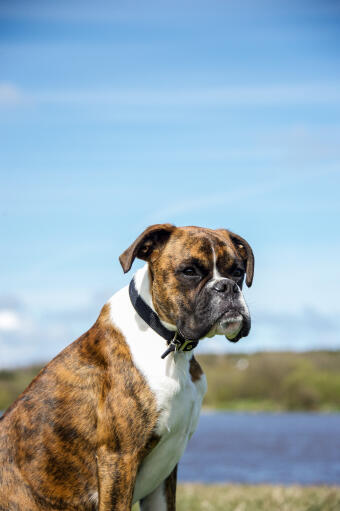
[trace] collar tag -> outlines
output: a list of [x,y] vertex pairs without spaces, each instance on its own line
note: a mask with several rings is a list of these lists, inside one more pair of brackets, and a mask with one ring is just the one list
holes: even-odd
[[197,343],[196,341],[189,340],[185,340],[184,342],[179,345],[178,346],[177,351],[190,351],[196,347]]
[[167,349],[162,355],[161,357],[162,359],[166,358],[167,355],[174,351],[177,352],[191,351],[192,350],[196,347],[198,343],[197,341],[187,340],[182,341],[176,337],[178,337],[178,332],[177,330]]

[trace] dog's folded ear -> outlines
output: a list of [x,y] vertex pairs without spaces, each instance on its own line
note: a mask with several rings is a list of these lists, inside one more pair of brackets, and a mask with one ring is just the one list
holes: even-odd
[[149,261],[152,254],[156,248],[159,248],[164,245],[175,228],[175,226],[171,224],[156,224],[145,229],[137,239],[120,255],[119,260],[123,269],[124,273],[129,271],[136,257],[145,261]]
[[246,240],[240,236],[226,229],[218,229],[217,231],[227,235],[234,245],[237,251],[241,257],[246,263],[246,283],[248,287],[251,287],[253,279],[254,273],[254,255],[252,250],[250,246]]

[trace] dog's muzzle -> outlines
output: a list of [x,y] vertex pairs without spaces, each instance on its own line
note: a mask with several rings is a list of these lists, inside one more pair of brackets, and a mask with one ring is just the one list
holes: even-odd
[[232,342],[236,342],[242,337],[247,336],[250,330],[251,322],[249,312],[243,297],[240,287],[231,279],[224,278],[214,281],[210,285],[210,289],[214,296],[212,298],[215,303],[217,310],[221,310],[221,313],[218,317],[208,335],[210,337],[214,335],[225,335],[228,340]]

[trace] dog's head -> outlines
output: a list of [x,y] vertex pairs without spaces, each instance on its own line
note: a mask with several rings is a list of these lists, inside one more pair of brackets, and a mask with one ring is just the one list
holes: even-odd
[[248,335],[250,328],[250,315],[242,293],[244,277],[249,288],[252,284],[254,269],[254,257],[251,247],[243,238],[225,229],[210,229],[191,226],[187,227],[176,227],[170,224],[158,224],[148,227],[119,258],[124,271],[129,271],[135,258],[146,260],[149,264],[151,294],[155,310],[162,320],[176,327],[185,339],[196,340],[217,334],[224,334],[230,341],[237,342],[240,338]]

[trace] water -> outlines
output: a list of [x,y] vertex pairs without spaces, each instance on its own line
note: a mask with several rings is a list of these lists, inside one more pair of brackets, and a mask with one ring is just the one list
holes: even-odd
[[185,454],[179,465],[179,481],[197,481],[209,483],[220,482],[299,484],[340,484],[340,414],[284,413],[280,414],[260,413],[256,414],[246,413],[206,413],[201,416],[198,429],[190,441]]
[[261,413],[214,412],[202,414],[198,428],[190,441],[186,451],[179,464],[179,481],[214,483],[231,482],[255,484],[260,483],[287,484],[340,484],[340,414],[284,413],[277,414]]

